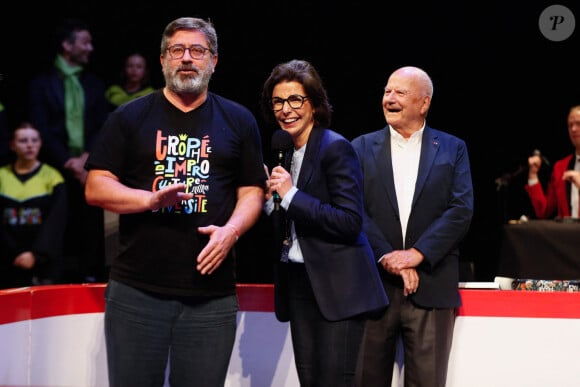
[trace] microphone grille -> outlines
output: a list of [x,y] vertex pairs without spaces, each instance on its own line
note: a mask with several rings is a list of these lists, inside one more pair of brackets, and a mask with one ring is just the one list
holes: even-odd
[[271,141],[271,148],[275,150],[280,150],[287,151],[292,149],[293,143],[291,135],[286,131],[281,129],[277,129],[273,134]]

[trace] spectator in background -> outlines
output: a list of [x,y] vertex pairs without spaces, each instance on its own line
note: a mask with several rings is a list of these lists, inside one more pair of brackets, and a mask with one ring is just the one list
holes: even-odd
[[86,68],[93,46],[92,36],[88,25],[82,21],[73,19],[66,19],[56,32],[57,53],[52,67],[32,79],[30,86],[30,118],[41,134],[44,144],[40,158],[59,169],[64,176],[68,194],[69,206],[67,226],[65,237],[64,256],[65,271],[63,282],[92,282],[105,280],[106,276],[104,261],[104,227],[103,212],[101,208],[87,205],[84,195],[84,186],[87,173],[84,166],[94,140],[107,116],[109,110],[105,95],[105,87],[103,81]]
[[580,104],[570,108],[567,120],[569,138],[574,149],[570,154],[554,163],[547,189],[546,195],[538,176],[543,160],[540,154],[534,154],[528,158],[528,182],[525,188],[538,219],[544,219],[556,216],[560,218],[580,218],[579,194],[580,180]]
[[60,274],[63,237],[67,209],[66,192],[62,175],[54,168],[39,161],[38,156],[42,144],[39,132],[29,123],[24,122],[16,127],[10,141],[10,148],[16,155],[15,162],[0,167],[0,208],[2,216],[0,227],[0,288],[10,288],[57,282]]
[[469,228],[473,214],[473,189],[467,148],[464,141],[450,134],[431,128],[426,121],[433,94],[433,85],[429,76],[420,68],[409,66],[395,70],[389,77],[382,96],[382,108],[387,125],[383,129],[358,136],[352,143],[362,163],[365,218],[365,227],[391,304],[377,320],[368,320],[360,352],[356,383],[360,387],[391,386],[398,338],[402,338],[404,353],[404,386],[445,387],[455,320],[455,310],[462,304],[458,289],[459,275],[459,245]]
[[119,83],[113,84],[108,87],[106,91],[106,97],[108,101],[113,109],[133,99],[149,94],[155,90],[150,84],[149,69],[148,62],[144,55],[139,52],[135,51],[126,56],[124,61],[122,70],[119,79]]

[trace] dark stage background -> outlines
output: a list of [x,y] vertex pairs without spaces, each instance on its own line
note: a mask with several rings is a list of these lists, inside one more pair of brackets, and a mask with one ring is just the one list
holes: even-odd
[[[572,151],[565,126],[569,106],[580,103],[579,31],[580,5],[577,1],[532,1],[517,5],[504,1],[463,2],[459,5],[443,1],[422,5],[412,2],[347,1],[342,6],[332,1],[274,1],[138,2],[76,2],[59,0],[37,6],[21,2],[3,5],[0,11],[0,39],[2,50],[0,62],[0,100],[6,105],[13,123],[25,117],[27,83],[31,76],[53,60],[48,38],[62,16],[82,17],[91,24],[95,47],[90,67],[108,82],[115,80],[126,52],[135,47],[146,53],[152,65],[151,72],[155,85],[162,86],[162,78],[158,59],[161,32],[167,23],[179,16],[198,16],[212,19],[219,36],[219,63],[210,86],[212,91],[240,102],[252,110],[262,124],[257,106],[262,84],[275,64],[295,58],[307,59],[316,66],[324,80],[335,111],[332,127],[350,139],[362,133],[382,128],[385,124],[380,103],[387,76],[399,66],[414,65],[424,68],[434,79],[435,93],[427,123],[434,127],[454,134],[466,140],[469,149],[475,190],[475,216],[469,233],[462,246],[462,261],[473,263],[475,280],[492,280],[496,273],[501,225],[507,220],[530,212],[523,188],[525,173],[498,190],[496,178],[519,168],[535,148],[540,150],[552,162]],[[255,228],[240,240],[238,247],[239,282],[270,282],[272,258],[267,247],[270,236],[267,222],[262,218]],[[576,31],[566,40],[557,42],[546,39],[540,31],[538,23],[541,12],[553,3],[566,6],[576,16]],[[269,159],[272,128],[262,125],[265,155]]]

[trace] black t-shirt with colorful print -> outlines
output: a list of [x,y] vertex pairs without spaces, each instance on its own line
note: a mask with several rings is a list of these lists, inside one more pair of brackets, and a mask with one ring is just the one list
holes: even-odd
[[186,296],[214,296],[235,293],[235,264],[232,253],[212,275],[200,275],[196,268],[196,259],[209,237],[197,233],[197,226],[225,225],[236,205],[238,186],[263,186],[265,178],[260,131],[255,118],[248,109],[237,103],[211,93],[201,106],[190,112],[183,112],[168,102],[160,90],[120,107],[112,113],[103,128],[101,137],[91,153],[87,165],[87,169],[102,169],[110,171],[129,187],[153,191],[178,182],[187,183],[187,192],[194,192],[194,197],[174,207],[140,213],[121,215],[119,223],[120,250],[111,267],[110,278],[145,290],[169,295]]

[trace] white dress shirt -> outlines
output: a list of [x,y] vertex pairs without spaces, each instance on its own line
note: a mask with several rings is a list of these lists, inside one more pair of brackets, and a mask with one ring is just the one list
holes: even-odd
[[424,126],[418,131],[414,133],[407,139],[389,126],[391,142],[391,147],[393,174],[400,219],[403,238],[403,243],[405,240],[408,221],[410,215],[418,171]]
[[[285,195],[280,204],[284,209],[288,208],[294,196],[299,189],[296,187],[305,152],[306,148],[306,144],[293,152],[290,171],[292,178],[293,186]],[[293,262],[304,263],[304,259],[297,239],[294,222],[290,221],[290,230],[288,260]]]

